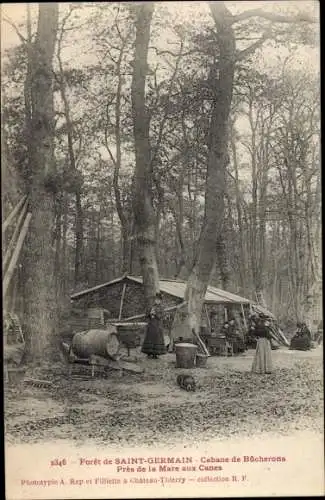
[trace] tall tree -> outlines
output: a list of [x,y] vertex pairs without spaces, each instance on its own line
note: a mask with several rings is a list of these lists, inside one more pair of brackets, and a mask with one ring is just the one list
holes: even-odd
[[156,219],[152,196],[152,168],[151,153],[149,137],[150,119],[147,111],[145,95],[146,77],[148,69],[148,52],[150,36],[150,27],[154,9],[153,3],[144,3],[137,6],[135,23],[136,31],[132,84],[132,102],[136,163],[134,181],[134,207],[136,234],[138,246],[146,300],[147,304],[151,303],[155,295],[159,290],[159,275],[156,254]]
[[44,357],[46,350],[52,343],[55,326],[55,302],[53,277],[54,255],[52,232],[54,223],[54,199],[57,188],[56,170],[54,152],[54,140],[53,79],[52,61],[55,47],[58,24],[58,3],[40,3],[36,38],[28,55],[31,59],[29,67],[28,84],[30,88],[32,114],[30,124],[30,151],[27,184],[29,200],[29,210],[32,214],[32,220],[26,244],[24,259],[25,285],[25,310],[26,360],[37,361]]
[[[296,17],[273,14],[262,9],[252,9],[237,15],[233,15],[223,2],[211,2],[209,6],[216,30],[215,40],[218,48],[218,61],[216,57],[210,67],[210,74],[209,79],[212,104],[209,126],[208,153],[206,178],[204,219],[195,260],[189,276],[185,293],[185,299],[187,303],[186,313],[182,315],[181,329],[198,333],[205,294],[216,264],[216,253],[218,241],[223,227],[224,211],[225,178],[228,155],[228,135],[229,119],[231,108],[236,64],[250,55],[263,45],[266,39],[276,37],[276,32],[273,28],[274,23],[313,22],[310,16],[300,15]],[[258,18],[272,22],[264,30],[261,36],[251,45],[239,51],[236,48],[236,32],[234,26],[239,22],[246,21],[252,18]]]
[[187,313],[184,317],[188,331],[194,330],[198,333],[201,317],[202,308],[206,291],[216,264],[218,242],[223,225],[224,209],[225,174],[228,157],[227,147],[228,141],[228,119],[231,107],[235,64],[236,44],[234,31],[230,20],[231,16],[229,11],[223,2],[212,2],[209,7],[217,30],[217,39],[219,51],[219,60],[212,65],[210,77],[214,84],[211,97],[212,105],[208,143],[208,154],[206,180],[204,221],[200,236],[197,254],[187,282],[185,297],[187,304]]

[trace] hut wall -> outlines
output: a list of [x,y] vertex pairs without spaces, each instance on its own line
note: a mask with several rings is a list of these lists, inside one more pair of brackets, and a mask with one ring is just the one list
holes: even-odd
[[[122,315],[122,319],[127,318],[132,316],[144,314],[145,310],[145,299],[142,285],[131,281],[126,281],[126,287],[123,304]],[[118,309],[117,313],[116,318],[118,317],[119,311]]]
[[[111,313],[110,317],[116,319],[119,317],[120,305],[124,282],[126,286],[123,303],[122,315],[121,319],[143,314],[145,313],[145,298],[142,284],[126,280],[125,281],[114,284],[110,286],[104,287],[99,290],[94,291],[78,299],[73,300],[74,306],[87,311],[89,308],[100,307],[107,309]],[[162,304],[164,308],[176,305],[182,301],[182,300],[172,296],[162,293],[163,297]]]
[[121,296],[124,283],[120,282],[113,285],[96,290],[85,295],[77,299],[74,299],[73,302],[74,306],[86,310],[92,307],[100,307],[105,309],[109,311],[112,318],[118,318],[119,313]]

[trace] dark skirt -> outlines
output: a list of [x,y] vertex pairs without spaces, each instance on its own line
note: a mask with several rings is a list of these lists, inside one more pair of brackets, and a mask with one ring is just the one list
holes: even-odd
[[311,343],[310,339],[308,335],[297,335],[299,336],[295,336],[291,339],[290,348],[290,349],[299,350],[309,350],[311,347]]
[[167,350],[164,340],[163,328],[162,328],[160,320],[154,318],[149,321],[144,341],[142,347],[141,351],[146,354],[151,355],[159,355],[166,354]]

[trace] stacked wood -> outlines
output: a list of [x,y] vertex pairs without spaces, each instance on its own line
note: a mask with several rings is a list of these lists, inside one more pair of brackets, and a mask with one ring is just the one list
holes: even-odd
[[76,333],[73,337],[71,347],[73,354],[80,358],[87,359],[92,355],[98,355],[107,358],[114,358],[119,351],[120,345],[117,335],[117,330],[115,326],[110,325],[105,329],[95,329]]

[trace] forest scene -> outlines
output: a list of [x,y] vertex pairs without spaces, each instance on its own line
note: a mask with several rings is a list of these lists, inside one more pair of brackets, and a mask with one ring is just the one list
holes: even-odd
[[[159,443],[192,442],[268,433],[284,435],[307,430],[321,437],[323,431],[322,258],[320,115],[319,8],[317,2],[87,2],[2,5],[1,96],[2,206],[5,397],[5,430],[8,446],[49,441],[133,446]],[[254,372],[262,343],[272,360],[272,368]],[[154,330],[162,351],[144,350],[150,331]],[[269,334],[254,335],[262,322]],[[234,324],[233,338],[225,331]]]

